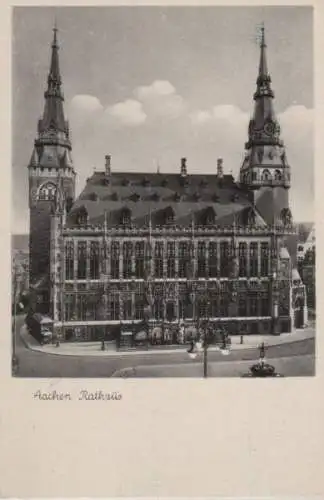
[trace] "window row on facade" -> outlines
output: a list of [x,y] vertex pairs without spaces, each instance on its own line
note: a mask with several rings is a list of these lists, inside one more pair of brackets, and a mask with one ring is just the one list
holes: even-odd
[[110,257],[100,251],[99,242],[90,242],[90,247],[83,241],[77,244],[76,253],[72,241],[67,244],[65,250],[65,280],[84,279],[99,279],[100,273],[109,271],[110,279],[146,279],[149,275],[158,278],[185,278],[198,277],[202,278],[211,277],[229,277],[235,265],[239,277],[252,276],[268,276],[270,263],[270,248],[269,243],[263,241],[260,245],[256,242],[246,243],[240,243],[234,254],[232,246],[227,242],[212,242],[208,244],[199,241],[195,252],[190,243],[179,242],[178,247],[175,242],[167,242],[166,247],[163,242],[156,242],[155,246],[153,251],[144,246],[144,242],[133,243],[127,242],[122,245],[122,253],[119,242],[112,242]]
[[[254,292],[247,294],[242,294],[237,297],[236,311],[230,310],[231,302],[227,296],[212,296],[208,302],[204,299],[198,299],[193,302],[189,296],[180,296],[178,300],[170,300],[166,301],[161,297],[155,297],[151,313],[151,319],[173,321],[183,318],[183,319],[227,317],[230,315],[241,317],[271,316],[271,304],[268,294],[258,294]],[[64,321],[110,320],[112,321],[125,320],[143,320],[146,307],[146,303],[144,295],[139,295],[133,296],[129,295],[122,298],[117,293],[108,295],[106,300],[104,306],[95,301],[90,301],[88,295],[65,294],[64,303]]]

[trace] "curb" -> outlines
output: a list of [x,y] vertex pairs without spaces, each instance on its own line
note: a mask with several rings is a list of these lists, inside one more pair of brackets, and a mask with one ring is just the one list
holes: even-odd
[[[128,351],[123,352],[119,351],[109,353],[107,352],[97,351],[89,353],[80,354],[76,353],[58,351],[58,352],[53,351],[53,352],[44,351],[41,347],[30,345],[25,337],[20,330],[19,334],[25,345],[28,349],[37,352],[48,355],[58,356],[83,357],[116,357],[144,355],[159,354],[157,355],[166,354],[177,354],[175,353],[183,354],[187,352],[187,348],[180,349],[160,350]],[[274,347],[280,345],[285,345],[310,339],[315,338],[315,334],[313,337],[309,337],[290,339],[286,342],[281,342],[268,344],[267,347]],[[243,344],[237,344],[238,348],[231,348],[231,352],[236,351],[247,351],[257,349],[259,345],[252,345],[248,346]],[[209,348],[209,352],[217,352],[216,348],[213,347]]]

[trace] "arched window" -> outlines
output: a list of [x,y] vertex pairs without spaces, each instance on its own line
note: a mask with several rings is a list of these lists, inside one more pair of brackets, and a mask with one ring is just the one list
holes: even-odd
[[123,275],[124,279],[130,279],[132,276],[132,261],[133,247],[131,242],[124,242],[123,247]]
[[291,212],[289,208],[284,208],[281,212],[281,219],[284,224],[284,225],[288,225],[292,223],[292,216]]
[[275,173],[275,180],[278,181],[282,180],[282,174],[280,170],[276,170]]
[[99,279],[99,242],[91,242],[90,247],[90,279]]
[[224,243],[224,241],[220,243],[220,276],[223,277],[228,277],[229,275],[229,243],[225,241]]
[[158,278],[163,278],[163,243],[162,241],[158,241],[155,245],[154,260],[154,269],[155,277]]
[[242,277],[246,277],[247,273],[247,244],[243,242],[239,243],[239,276]]
[[167,245],[167,278],[174,278],[175,276],[175,242],[168,242]]
[[257,277],[258,275],[258,243],[254,242],[250,244],[250,276],[253,277]]
[[187,278],[187,274],[188,264],[190,259],[189,254],[189,246],[188,242],[182,241],[180,241],[179,246],[179,278]]
[[267,181],[271,179],[271,175],[270,171],[266,169],[266,171],[265,169],[262,173],[262,180]]
[[261,245],[261,276],[265,277],[268,276],[269,272],[269,243],[266,242],[262,242]]
[[73,280],[74,278],[74,245],[73,241],[70,241],[66,243],[65,250],[65,279],[68,280]]
[[56,185],[50,182],[47,183],[42,185],[39,190],[38,199],[44,201],[51,201],[55,200],[56,190],[57,189]]
[[206,276],[206,245],[204,242],[200,241],[198,243],[198,278],[205,278]]
[[86,242],[78,242],[78,260],[77,275],[78,279],[84,280],[86,277],[87,260],[86,255]]
[[144,277],[144,242],[137,242],[135,245],[135,275],[137,279],[143,279]]
[[111,249],[111,257],[110,261],[111,269],[111,278],[114,279],[119,279],[119,255],[120,251],[119,242],[114,241],[116,242],[112,242]]
[[208,251],[209,249],[208,255],[208,259],[209,277],[217,277],[217,243],[215,242],[210,242],[209,244]]

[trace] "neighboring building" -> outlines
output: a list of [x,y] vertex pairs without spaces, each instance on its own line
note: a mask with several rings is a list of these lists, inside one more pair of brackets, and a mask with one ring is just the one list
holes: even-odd
[[105,169],[90,176],[79,198],[75,200],[75,172],[72,160],[68,124],[64,116],[56,31],[55,29],[43,118],[39,121],[38,134],[29,167],[30,205],[30,276],[37,298],[37,308],[52,313],[55,331],[64,339],[100,339],[118,335],[125,329],[134,333],[145,330],[150,337],[161,326],[164,337],[172,341],[185,323],[185,328],[195,328],[199,320],[207,319],[216,325],[222,324],[231,333],[272,333],[290,332],[294,326],[303,326],[308,322],[303,283],[294,283],[291,258],[286,246],[286,239],[294,233],[288,197],[291,175],[273,106],[273,93],[266,61],[266,47],[263,30],[253,117],[250,121],[244,159],[238,182],[224,172],[222,159],[218,160],[215,174],[190,174],[186,159],[182,157],[178,173],[147,173],[113,172],[110,155],[106,156]]
[[315,224],[301,224],[299,228],[299,235],[297,246],[297,259],[298,265],[303,261],[308,250],[312,249],[316,244],[315,231]]

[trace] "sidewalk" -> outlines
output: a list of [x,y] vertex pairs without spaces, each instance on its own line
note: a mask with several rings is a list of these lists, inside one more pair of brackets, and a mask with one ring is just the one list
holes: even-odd
[[[129,356],[174,353],[185,353],[189,345],[164,347],[152,347],[148,349],[139,349],[127,351],[117,351],[114,342],[105,342],[106,347],[105,351],[101,351],[101,342],[87,342],[61,343],[59,347],[52,345],[46,345],[42,346],[28,333],[25,323],[20,330],[20,335],[26,347],[32,350],[48,354],[64,356]],[[297,330],[292,333],[284,334],[279,336],[267,335],[248,335],[244,336],[244,343],[240,345],[240,336],[233,336],[232,341],[231,350],[243,350],[257,348],[263,341],[266,347],[290,343],[300,341],[315,337],[315,328],[311,326],[304,329]],[[217,347],[210,347],[209,351],[216,351]]]

